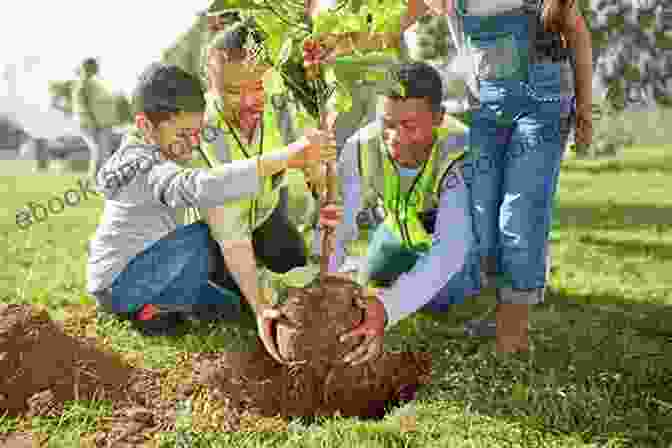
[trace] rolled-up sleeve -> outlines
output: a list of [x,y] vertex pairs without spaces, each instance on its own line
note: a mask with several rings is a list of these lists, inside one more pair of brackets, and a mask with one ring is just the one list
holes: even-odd
[[462,178],[458,176],[459,181],[442,191],[435,232],[432,237],[432,245],[428,253],[420,257],[414,266],[408,273],[402,274],[390,289],[383,291],[380,298],[384,305],[388,316],[387,329],[430,302],[448,282],[454,276],[463,268],[467,254],[474,241],[471,219],[468,203],[468,194]]

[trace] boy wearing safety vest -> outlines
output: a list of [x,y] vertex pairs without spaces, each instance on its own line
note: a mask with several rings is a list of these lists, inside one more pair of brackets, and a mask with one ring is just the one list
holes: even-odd
[[385,217],[370,239],[365,262],[358,280],[363,284],[374,282],[383,287],[369,305],[364,323],[351,336],[365,336],[365,341],[345,360],[356,364],[371,359],[380,352],[385,329],[425,306],[433,310],[444,310],[450,304],[461,303],[466,295],[476,293],[480,273],[478,254],[475,250],[468,191],[464,182],[462,168],[465,145],[466,127],[457,121],[442,130],[438,129],[444,119],[442,107],[442,81],[438,72],[428,64],[417,62],[403,64],[393,69],[392,75],[400,85],[399,89],[382,91],[382,118],[361,129],[348,140],[339,159],[339,172],[344,206],[328,205],[321,210],[321,225],[335,227],[335,251],[330,261],[330,272],[337,271],[343,262],[346,245],[358,237],[355,217],[364,203],[375,199],[384,211]]

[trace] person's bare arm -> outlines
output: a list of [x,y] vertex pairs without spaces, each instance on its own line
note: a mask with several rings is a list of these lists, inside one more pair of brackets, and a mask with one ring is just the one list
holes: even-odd
[[229,270],[244,296],[257,315],[265,308],[271,306],[264,294],[261,294],[258,282],[258,275],[255,256],[251,240],[240,240],[236,241],[220,241],[223,257]]
[[567,16],[562,25],[561,31],[569,46],[574,50],[576,58],[575,74],[574,72],[577,109],[577,120],[576,129],[577,143],[590,144],[592,140],[592,78],[593,74],[592,53],[592,42],[590,32],[587,27],[584,20],[574,5],[568,12]]

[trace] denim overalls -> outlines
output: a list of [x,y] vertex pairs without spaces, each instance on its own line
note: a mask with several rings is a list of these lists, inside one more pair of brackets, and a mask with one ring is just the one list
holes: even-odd
[[470,52],[479,106],[472,113],[469,155],[464,168],[465,181],[471,190],[475,231],[482,259],[496,260],[498,298],[505,303],[536,303],[540,297],[537,290],[545,285],[545,248],[552,216],[553,199],[563,150],[560,133],[561,63],[548,59],[539,61],[537,47],[533,42],[540,24],[532,10],[539,11],[539,5],[524,5],[517,9],[489,16],[472,16],[465,12],[463,0],[457,0],[456,8],[466,46]]

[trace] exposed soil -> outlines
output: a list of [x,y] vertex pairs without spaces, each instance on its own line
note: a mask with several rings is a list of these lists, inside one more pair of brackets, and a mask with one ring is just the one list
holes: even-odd
[[211,356],[200,363],[197,381],[212,387],[219,396],[228,400],[228,404],[238,412],[251,412],[267,417],[279,415],[283,417],[332,415],[339,412],[342,416],[384,417],[386,409],[398,402],[413,399],[415,388],[430,381],[431,357],[429,353],[385,353],[376,360],[357,366],[346,365],[340,360],[361,341],[354,340],[346,344],[339,342],[338,336],[357,326],[363,318],[361,290],[355,282],[338,277],[326,277],[316,287],[301,289],[290,289],[287,301],[281,308],[287,322],[277,324],[277,343],[280,354],[287,360],[297,362],[288,367],[274,361],[259,344],[255,352],[243,353],[228,353]]
[[[281,430],[286,427],[286,418],[297,416],[311,417],[338,414],[345,416],[382,417],[390,406],[413,399],[418,386],[430,382],[431,356],[427,353],[385,353],[376,360],[360,366],[346,366],[340,361],[359,341],[346,345],[338,341],[338,336],[360,323],[363,317],[359,287],[351,281],[330,277],[320,287],[291,290],[287,302],[281,307],[287,321],[277,324],[277,343],[283,357],[296,361],[307,361],[289,366],[279,364],[268,355],[260,342],[251,352],[183,355],[174,368],[164,371],[145,369],[106,348],[93,335],[91,316],[81,312],[76,320],[66,321],[65,327],[51,320],[47,312],[27,305],[0,304],[0,415],[6,412],[12,416],[59,416],[66,401],[107,399],[113,402],[113,415],[98,422],[97,432],[83,439],[87,447],[143,447],[155,434],[175,431],[176,404],[191,397],[193,428],[200,431]],[[21,447],[30,442],[30,436],[21,433],[0,437],[0,446]]]
[[329,367],[320,364],[317,368],[306,365],[285,366],[277,364],[261,347],[255,351],[247,353],[229,353],[204,356],[197,368],[198,380],[213,389],[215,398],[226,401],[231,413],[237,414],[250,413],[266,417],[280,416],[284,418],[295,417],[330,416],[337,413],[346,417],[382,418],[390,407],[414,398],[417,387],[430,382],[431,356],[427,353],[385,353],[376,360],[359,366],[333,365]]
[[[137,434],[143,429],[147,433],[170,427],[171,421],[167,404],[161,404],[160,372],[133,368],[117,354],[101,349],[94,339],[69,336],[61,326],[50,319],[47,312],[27,305],[1,304],[0,309],[0,415],[4,413],[13,416],[58,416],[62,413],[64,402],[72,400],[113,400],[115,414],[98,437],[95,446],[108,446],[111,441],[116,446],[122,447],[125,439],[136,437],[137,441],[146,441],[146,436]],[[32,439],[26,434],[13,434],[4,439],[0,438],[1,446],[18,447]],[[133,425],[136,431],[127,431]]]
[[62,403],[69,400],[82,400],[103,399],[122,400],[125,396],[124,387],[129,381],[132,369],[123,363],[118,355],[100,351],[92,340],[72,338],[50,319],[47,312],[23,305],[2,304],[0,308],[0,413],[6,412],[12,415],[26,412],[30,415],[46,415],[59,414]]

